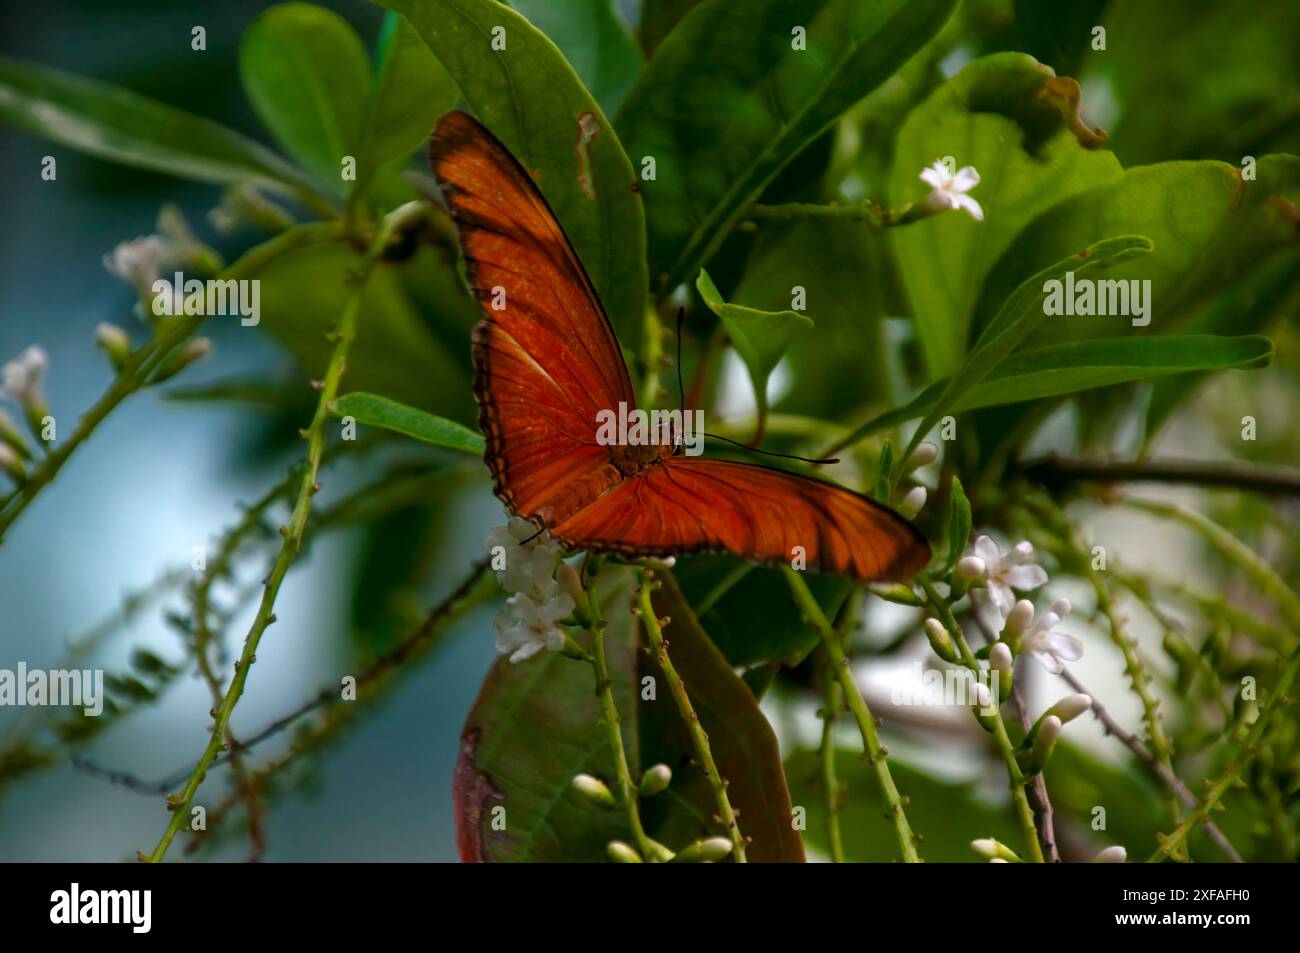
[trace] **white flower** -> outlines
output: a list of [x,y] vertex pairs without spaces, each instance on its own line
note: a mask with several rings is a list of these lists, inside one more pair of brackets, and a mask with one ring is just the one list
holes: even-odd
[[509,654],[510,662],[518,662],[529,658],[545,648],[556,652],[565,646],[565,633],[555,624],[572,613],[574,606],[573,599],[552,584],[552,591],[542,600],[536,600],[526,593],[517,593],[509,598],[504,609],[495,617],[494,622],[498,632],[496,646],[500,654]]
[[562,555],[562,548],[551,539],[548,532],[539,530],[533,523],[518,517],[512,517],[507,526],[492,528],[484,546],[492,561],[499,582],[507,592],[529,594],[536,601],[543,601],[547,593],[554,589],[554,577]]
[[563,552],[561,546],[527,520],[512,516],[507,526],[492,528],[484,545],[502,587],[513,594],[493,621],[497,631],[497,649],[502,654],[509,654],[511,662],[523,661],[545,648],[556,652],[565,646],[566,634],[555,624],[571,614],[576,604],[574,596],[563,589],[570,588],[574,579],[567,579],[563,588],[555,578]]
[[1,390],[28,410],[43,406],[42,380],[48,361],[46,353],[38,346],[31,346],[19,356],[4,364]]
[[975,221],[983,221],[983,210],[977,201],[966,194],[980,182],[979,174],[973,166],[966,166],[952,175],[943,161],[936,161],[932,166],[923,170],[919,176],[932,190],[919,204],[931,214],[955,208],[964,209]]
[[994,643],[990,649],[988,656],[991,668],[996,671],[1010,673],[1012,669],[1013,658],[1009,646],[1004,642],[999,641]]
[[1077,661],[1083,655],[1083,643],[1077,637],[1055,630],[1071,607],[1068,600],[1061,599],[1020,637],[1020,652],[1032,654],[1050,673],[1060,674],[1064,669],[1063,661]]
[[1019,542],[1006,556],[1002,555],[995,541],[985,534],[976,539],[973,545],[974,554],[985,563],[985,579],[990,598],[1004,619],[1016,602],[1012,589],[1027,591],[1039,588],[1048,581],[1048,576],[1042,568],[1030,562],[1033,558],[1034,552],[1032,545],[1026,541]]
[[167,254],[163,239],[156,235],[148,235],[118,244],[111,253],[103,256],[103,264],[110,273],[123,280],[142,292],[151,290],[154,284],[160,277]]

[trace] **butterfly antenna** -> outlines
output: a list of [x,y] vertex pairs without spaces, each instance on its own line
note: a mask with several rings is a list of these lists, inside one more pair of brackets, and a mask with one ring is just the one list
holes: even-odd
[[[815,465],[825,465],[838,463],[840,458],[823,458],[817,459],[765,450],[747,445],[735,440],[710,433],[704,432],[704,436],[713,439],[720,440],[738,447],[749,452],[799,461]],[[685,405],[681,355],[682,345],[682,331],[685,307],[679,307],[677,317],[677,374],[679,386],[679,405],[685,415]]]
[[795,460],[815,465],[828,465],[840,462],[838,458],[810,458],[798,455],[777,452],[750,446],[735,440],[711,433],[705,432],[703,436],[732,444],[748,452]]
[[682,369],[682,332],[685,308],[682,306],[678,308],[676,330],[676,368],[679,386],[679,409],[685,414],[684,387]]

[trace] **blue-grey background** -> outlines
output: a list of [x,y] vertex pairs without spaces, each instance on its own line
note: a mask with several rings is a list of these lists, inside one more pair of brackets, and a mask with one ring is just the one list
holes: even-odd
[[[0,668],[57,666],[68,643],[115,610],[123,594],[146,587],[169,567],[188,566],[193,551],[238,517],[237,502],[252,500],[283,475],[294,450],[250,460],[265,431],[245,408],[165,401],[146,391],[115,413],[11,531],[0,551]],[[0,127],[0,181],[5,182],[4,228],[0,230],[0,362],[37,342],[50,354],[46,390],[63,437],[111,379],[107,364],[91,342],[95,324],[110,319],[143,338],[145,328],[131,313],[132,291],[103,268],[100,258],[119,242],[152,232],[160,205],[178,203],[202,238],[232,257],[247,241],[220,239],[204,219],[220,197],[218,189],[111,165]],[[267,816],[268,859],[455,859],[449,791],[459,728],[493,655],[489,608],[470,616],[437,653],[408,675],[385,705],[348,732],[319,766],[309,793]],[[219,3],[55,1],[5,6],[0,51],[124,86],[268,141],[240,89],[235,60],[240,33],[267,3],[235,0]],[[351,581],[359,547],[355,533],[327,537],[289,577],[234,724],[247,735],[328,685],[354,655],[348,643]],[[16,784],[0,798],[0,860],[120,860],[152,848],[167,821],[162,799],[130,792],[64,766]],[[207,738],[209,700],[203,683],[185,676],[169,691],[162,706],[144,710],[106,733],[86,752],[98,763],[155,779],[194,762]],[[285,364],[284,355],[265,337],[211,321],[216,352],[184,379],[195,383]],[[464,551],[442,553],[427,585],[430,598],[458,581],[500,510],[487,493],[473,490],[455,500],[454,518],[466,524],[444,538],[463,542]],[[146,645],[172,661],[181,658],[179,638],[152,611],[142,614],[105,654],[110,670],[124,668],[131,646]],[[345,15],[372,45],[382,11],[360,2],[325,3]],[[211,805],[228,791],[225,777],[212,776],[198,800]],[[212,856],[240,860],[248,847],[237,835]],[[197,23],[207,27],[207,52],[190,50],[190,29]],[[41,157],[57,155],[57,181],[40,180]],[[0,739],[10,730],[22,710],[0,708]],[[256,561],[245,566],[245,579],[265,568]],[[230,629],[246,631],[248,611]]]

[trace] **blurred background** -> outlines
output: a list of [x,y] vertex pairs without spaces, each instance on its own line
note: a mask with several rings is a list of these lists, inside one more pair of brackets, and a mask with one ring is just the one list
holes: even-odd
[[[195,547],[207,545],[296,460],[301,449],[292,432],[310,413],[309,393],[297,412],[250,413],[246,404],[166,398],[165,393],[256,374],[298,386],[302,380],[285,351],[265,334],[237,333],[234,322],[212,321],[205,328],[217,347],[175,387],[144,392],[115,413],[11,531],[0,549],[0,667],[52,667],[136,592],[158,592],[162,574],[187,569]],[[1088,116],[1114,133],[1110,143],[1125,166],[1166,159],[1220,158],[1235,164],[1246,149],[1300,152],[1300,35],[1293,18],[1261,16],[1265,4],[1187,3],[1177,23],[1088,1],[1071,5],[979,2],[965,7],[966,36],[941,64],[946,75],[992,49],[1020,49],[1083,81]],[[0,175],[6,183],[6,227],[0,231],[0,362],[38,342],[50,355],[46,391],[61,428],[68,428],[112,379],[92,331],[103,320],[143,333],[131,289],[108,273],[100,260],[119,242],[152,232],[162,205],[176,204],[203,239],[231,259],[249,245],[248,235],[221,236],[206,221],[220,189],[111,165],[0,127]],[[314,762],[297,798],[272,801],[265,821],[269,860],[455,860],[450,791],[460,727],[494,655],[489,605],[473,612],[372,712]],[[450,479],[436,505],[410,507],[371,525],[324,534],[290,575],[233,728],[249,734],[332,683],[351,661],[383,648],[431,601],[460,582],[490,526],[503,521],[482,474],[468,466],[464,479]],[[111,82],[267,141],[239,83],[236,62],[240,33],[269,4],[240,0],[216,4],[47,0],[0,12],[0,52]],[[0,790],[0,860],[124,860],[153,845],[166,821],[162,803],[62,764]],[[192,765],[208,734],[207,689],[185,673],[157,704],[129,717],[84,749],[93,762],[152,779]],[[138,646],[174,662],[182,657],[177,637],[154,604],[133,616],[102,657],[105,669],[122,668]],[[1093,637],[1078,673],[1124,723],[1136,725],[1138,710],[1119,676],[1119,658]],[[1170,536],[1130,517],[1107,533],[1175,577],[1194,571],[1195,560]],[[1108,22],[1112,37],[1127,37],[1104,68],[1082,70],[1080,47],[1054,48],[1044,21]],[[1167,435],[1161,449],[1203,458],[1229,455],[1214,435],[1215,393],[1211,388]],[[976,770],[953,750],[900,742],[900,757],[945,781],[972,781]],[[1215,387],[1251,387],[1282,414],[1295,415],[1295,377],[1285,366]],[[775,728],[791,750],[816,741],[815,705],[769,705]],[[433,377],[428,386],[447,390],[444,413],[467,417],[468,354],[448,353],[464,377]],[[322,3],[345,16],[372,47],[383,11],[360,1]],[[727,415],[742,417],[753,408],[741,370],[732,367],[715,399]],[[1124,752],[1088,722],[1072,738],[1099,759],[1119,762]],[[908,657],[861,672],[871,690],[884,692],[910,669]],[[783,370],[774,377],[772,397],[809,393],[822,367],[802,381]],[[247,843],[233,835],[203,857],[235,861],[247,854]],[[342,462],[325,475],[331,490],[361,479]],[[41,157],[58,155],[58,181],[40,180]],[[0,708],[0,741],[25,715]],[[640,0],[617,4],[630,27],[640,24]],[[889,642],[891,619],[885,613],[870,620],[881,643]],[[207,52],[190,50],[190,28],[206,26]],[[969,796],[992,803],[1000,794],[975,784]],[[252,611],[246,604],[230,626],[245,631]],[[246,580],[261,572],[261,556],[242,568]],[[225,793],[213,777],[200,800]],[[1201,75],[1205,62],[1220,65],[1213,82]]]

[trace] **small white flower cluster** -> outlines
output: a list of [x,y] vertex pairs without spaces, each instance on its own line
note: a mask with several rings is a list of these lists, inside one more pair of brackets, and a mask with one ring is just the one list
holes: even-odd
[[983,534],[974,541],[973,553],[958,561],[956,575],[970,586],[985,588],[1003,623],[1001,640],[1018,653],[1028,652],[1055,675],[1064,669],[1063,661],[1075,661],[1083,656],[1083,642],[1075,636],[1059,631],[1057,627],[1072,609],[1068,599],[1059,599],[1036,622],[1034,604],[1025,598],[1017,601],[1014,590],[1029,591],[1040,588],[1048,582],[1047,572],[1034,562],[1034,547],[1027,541],[1019,542],[1004,556],[993,538]]
[[160,236],[151,234],[120,243],[110,253],[103,256],[104,267],[111,273],[143,293],[151,290],[155,282],[159,280],[166,259],[164,240]]
[[494,620],[497,633],[497,650],[515,663],[531,657],[544,649],[559,651],[565,646],[566,636],[557,623],[571,614],[575,607],[574,597],[561,589],[555,578],[562,556],[562,548],[544,531],[525,519],[512,517],[507,526],[494,528],[489,533],[485,546],[494,566],[501,565],[496,574],[501,586],[512,594]]
[[34,410],[44,406],[44,397],[42,387],[44,373],[48,364],[48,359],[44,350],[34,344],[17,357],[6,362],[3,368],[1,391],[30,413]]

